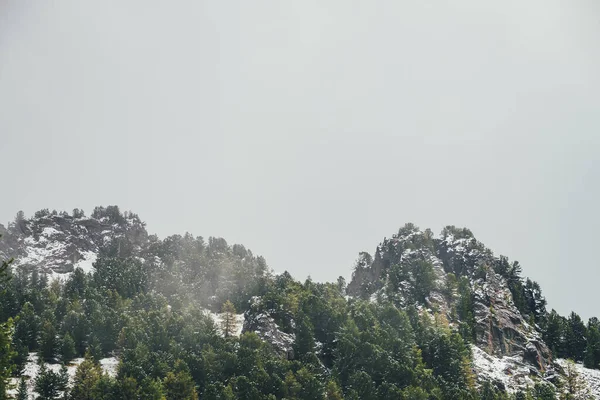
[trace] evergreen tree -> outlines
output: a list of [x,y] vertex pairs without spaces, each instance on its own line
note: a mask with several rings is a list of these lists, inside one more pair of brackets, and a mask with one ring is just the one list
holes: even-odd
[[72,337],[67,332],[63,337],[61,341],[61,359],[63,363],[67,363],[73,359],[77,353],[75,347],[75,343]]
[[294,356],[297,358],[301,358],[303,355],[311,353],[314,351],[315,342],[314,341],[314,331],[311,323],[307,316],[301,311],[296,319],[296,339],[294,345]]
[[236,329],[237,324],[236,317],[236,311],[234,306],[231,301],[227,300],[222,307],[222,313],[221,328],[223,333],[225,337],[231,336]]
[[196,391],[195,384],[190,374],[187,366],[183,362],[178,361],[175,366],[175,371],[168,372],[163,381],[164,394],[167,400],[197,400],[198,396]]
[[52,322],[47,320],[43,323],[39,346],[40,350],[40,354],[43,359],[48,362],[53,361],[55,357],[58,353],[58,344],[57,335],[56,331]]
[[58,374],[48,369],[42,359],[40,366],[40,371],[34,382],[35,391],[39,395],[38,399],[43,400],[48,400],[57,399],[60,394],[67,389],[68,378],[67,371],[64,366]]
[[566,355],[574,360],[579,361],[583,360],[585,350],[587,346],[586,339],[586,328],[580,317],[574,312],[572,312],[567,321],[565,332],[565,341]]
[[563,334],[565,325],[562,317],[553,309],[547,316],[545,325],[542,334],[543,338],[547,345],[551,350],[554,358],[562,357],[564,354]]
[[141,382],[139,390],[139,398],[146,400],[166,400],[163,390],[162,383],[158,380],[147,378]]
[[99,365],[94,362],[90,353],[86,353],[85,359],[77,368],[74,378],[69,400],[95,400],[94,396],[96,388],[100,380],[102,373]]
[[343,400],[343,396],[341,390],[338,385],[334,380],[329,380],[326,386],[326,400]]
[[113,397],[115,400],[119,399],[128,400],[138,400],[138,385],[136,379],[132,377],[124,377],[116,382],[113,389],[114,393]]
[[564,387],[565,393],[561,396],[561,400],[585,400],[593,398],[586,390],[585,383],[579,375],[576,369],[575,363],[568,359],[565,371],[565,378]]
[[587,344],[584,359],[584,365],[588,368],[598,368],[600,365],[600,323],[597,318],[591,318],[588,323],[586,340]]
[[537,400],[556,400],[556,393],[553,386],[549,384],[543,383],[536,383],[534,387],[534,398]]
[[[14,354],[11,345],[11,340],[12,320],[0,322],[0,400],[6,399],[6,392],[8,380],[13,370],[14,366],[12,360]],[[2,288],[10,281],[9,266],[12,260],[7,261],[3,261],[0,265],[0,296],[5,296],[6,291]]]
[[24,377],[19,378],[19,384],[17,389],[16,400],[29,400],[28,390],[26,381]]

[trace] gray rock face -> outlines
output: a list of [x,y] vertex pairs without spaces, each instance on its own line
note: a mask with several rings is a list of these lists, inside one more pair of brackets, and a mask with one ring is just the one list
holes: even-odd
[[489,353],[498,357],[509,356],[521,356],[525,361],[534,366],[537,371],[543,372],[550,363],[550,352],[535,327],[528,324],[514,304],[512,299],[512,295],[504,278],[487,268],[485,278],[478,279],[473,282],[474,302],[474,310],[476,322],[477,345]]
[[98,254],[131,255],[138,255],[146,242],[148,235],[143,224],[136,215],[126,213],[117,220],[113,220],[108,216],[98,212],[95,218],[80,217],[76,218],[65,213],[58,214],[52,213],[42,214],[32,218],[20,220],[10,225],[8,229],[1,227],[0,232],[4,235],[0,241],[0,256],[7,258],[15,258],[14,265],[31,270],[36,270],[60,277],[63,274],[71,272],[78,266],[89,271]]
[[261,310],[259,298],[254,298],[253,303],[250,307],[244,314],[244,323],[242,333],[249,332],[255,332],[260,338],[268,343],[281,355],[289,359],[294,359],[293,347],[295,342],[295,335],[290,333],[283,332],[268,311]]

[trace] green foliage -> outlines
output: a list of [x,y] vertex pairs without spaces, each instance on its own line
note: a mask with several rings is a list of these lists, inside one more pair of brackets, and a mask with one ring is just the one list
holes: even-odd
[[469,341],[473,341],[476,335],[475,328],[475,323],[473,303],[473,295],[469,281],[466,277],[462,277],[459,282],[458,287],[458,291],[457,312],[460,323],[459,327],[459,331],[464,340]]
[[165,396],[167,400],[194,400],[198,399],[198,395],[197,395],[194,382],[188,371],[179,371],[177,372],[168,372],[163,382]]
[[35,393],[36,391],[39,395],[38,399],[45,400],[57,399],[62,392],[66,390],[68,379],[67,371],[65,367],[58,373],[55,372],[47,368],[45,363],[42,360],[39,373],[34,383]]
[[27,387],[26,381],[24,377],[19,378],[19,384],[17,389],[16,400],[29,400],[28,388]]
[[[0,321],[0,399],[6,398],[7,382],[14,368],[13,359],[14,354],[11,344],[11,334],[13,322],[9,319],[8,321]],[[0,281],[3,285],[7,284],[10,278],[9,271],[9,266],[12,260],[4,261],[0,264]],[[5,290],[0,290],[0,296],[4,297],[6,293]]]
[[57,334],[56,330],[52,321],[45,321],[42,325],[42,329],[39,348],[41,357],[48,362],[53,360],[58,355],[59,345],[57,338]]
[[[332,283],[294,280],[289,273],[272,276],[264,260],[240,245],[229,246],[224,239],[174,235],[163,240],[150,236],[136,244],[135,234],[127,233],[103,247],[92,274],[77,268],[66,282],[49,284],[44,275],[18,267],[0,302],[1,316],[14,317],[14,333],[7,345],[17,350],[20,364],[31,350],[49,361],[59,356],[64,363],[87,352],[85,360],[77,369],[69,399],[129,399],[337,399],[508,399],[506,394],[487,382],[476,388],[469,345],[475,337],[474,290],[495,271],[506,279],[514,300],[525,316],[543,328],[543,336],[556,355],[576,354],[589,366],[597,367],[600,361],[600,333],[598,320],[590,320],[586,328],[576,314],[566,319],[553,312],[547,314],[538,284],[521,278],[519,265],[503,257],[495,260],[467,230],[446,227],[442,240],[434,238],[430,231],[420,232],[416,226],[407,223],[392,239],[386,239],[373,256],[361,253],[349,285],[342,279]],[[35,383],[45,398],[56,398],[64,388],[64,377],[44,369]],[[94,217],[122,228],[137,218],[111,207],[94,210]],[[236,309],[245,313],[247,324],[266,320],[276,332],[247,332],[236,338]],[[102,374],[97,360],[117,354],[120,362],[116,379]],[[537,385],[532,391],[515,395],[519,399],[546,399],[552,387]],[[292,352],[260,338],[278,336],[294,339]],[[448,278],[437,288],[439,266],[430,255],[440,256]],[[452,308],[447,314],[434,306],[441,296],[430,296],[441,292]],[[457,255],[451,240],[458,240],[468,254],[464,257]],[[206,309],[221,313],[221,326],[216,326]],[[42,211],[39,218],[55,217]],[[345,298],[346,291],[355,297]]]
[[539,400],[556,400],[556,393],[554,389],[551,385],[542,383],[536,383],[534,387],[533,395],[534,399]]
[[63,363],[67,363],[73,359],[77,354],[74,341],[72,337],[67,332],[63,337],[61,341],[61,359]]
[[70,395],[70,400],[93,400],[102,374],[100,366],[94,362],[89,353],[86,356],[84,361],[77,367]]
[[233,331],[235,331],[236,325],[236,312],[235,307],[231,301],[227,300],[222,307],[222,319],[221,328],[223,333],[225,337],[231,336]]
[[591,318],[588,322],[586,340],[587,344],[584,359],[584,365],[588,368],[598,368],[600,365],[600,323],[597,318]]

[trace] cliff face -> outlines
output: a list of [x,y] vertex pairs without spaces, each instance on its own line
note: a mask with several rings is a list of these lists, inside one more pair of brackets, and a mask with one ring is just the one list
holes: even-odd
[[374,258],[361,252],[348,291],[350,295],[374,300],[385,298],[402,306],[413,305],[432,316],[442,314],[457,330],[469,323],[474,353],[474,367],[478,377],[494,380],[497,385],[512,391],[533,383],[533,379],[551,378],[554,374],[551,353],[542,339],[539,329],[530,316],[522,314],[516,306],[507,279],[494,269],[503,261],[475,239],[469,230],[447,227],[439,238],[435,238],[429,230],[422,231],[409,223],[390,239],[386,239],[377,247]]
[[144,225],[136,215],[130,213],[120,214],[116,208],[116,214],[110,207],[106,208],[98,207],[91,217],[85,217],[82,212],[79,216],[62,213],[38,212],[33,218],[17,220],[6,229],[2,227],[3,238],[0,242],[0,256],[15,258],[15,266],[46,273],[51,277],[63,279],[78,266],[86,272],[91,271],[93,263],[99,254],[119,256],[139,255],[147,242],[148,235]]

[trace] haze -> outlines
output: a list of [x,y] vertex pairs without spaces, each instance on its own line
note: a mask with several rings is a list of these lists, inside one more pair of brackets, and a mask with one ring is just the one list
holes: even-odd
[[549,0],[485,2],[479,0],[441,1],[300,2],[246,1],[111,2],[66,0],[60,2],[0,1],[0,143],[2,154],[0,221],[9,222],[20,209],[30,216],[40,208],[67,210],[113,204],[137,213],[159,237],[189,231],[196,235],[225,237],[230,243],[241,243],[264,256],[275,271],[289,270],[298,279],[332,280],[341,275],[349,278],[353,262],[361,249],[372,253],[379,241],[409,221],[438,233],[444,225],[468,226],[492,250],[520,261],[526,275],[540,282],[550,305],[564,315],[574,309],[585,318],[600,314],[596,293],[600,271],[596,249],[600,224],[600,164],[600,4],[596,1]]

